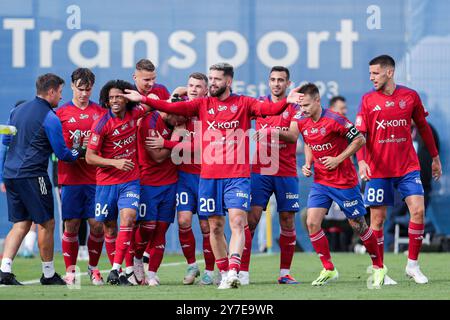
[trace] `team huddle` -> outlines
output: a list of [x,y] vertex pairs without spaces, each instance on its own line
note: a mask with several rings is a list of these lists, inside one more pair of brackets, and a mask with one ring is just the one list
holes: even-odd
[[[88,274],[93,285],[105,284],[97,265],[104,246],[112,267],[106,281],[113,285],[161,285],[157,274],[164,255],[167,229],[177,219],[180,244],[188,265],[182,284],[192,285],[198,276],[202,285],[217,285],[221,290],[250,284],[250,260],[253,234],[273,193],[276,198],[280,224],[280,284],[299,284],[290,272],[296,242],[295,215],[299,210],[299,187],[296,160],[297,140],[301,134],[304,142],[305,163],[301,173],[307,177],[314,176],[307,203],[307,226],[311,242],[324,267],[312,285],[321,286],[338,279],[339,273],[332,261],[327,239],[320,225],[333,202],[337,203],[364,245],[372,261],[373,285],[376,289],[385,284],[395,284],[383,263],[383,227],[387,206],[393,205],[393,190],[398,189],[410,210],[408,262],[405,271],[417,283],[429,282],[419,268],[418,259],[424,232],[424,202],[419,163],[413,147],[410,129],[414,121],[433,159],[432,169],[435,180],[441,176],[442,170],[434,139],[426,119],[427,114],[416,91],[394,84],[395,61],[385,54],[370,61],[370,79],[376,89],[364,95],[354,124],[344,116],[322,107],[319,89],[311,82],[287,92],[291,84],[289,70],[280,66],[272,67],[269,76],[270,95],[257,99],[232,93],[233,67],[225,62],[210,66],[208,76],[197,72],[190,75],[186,86],[176,88],[171,95],[164,86],[156,83],[156,70],[150,60],[139,60],[133,76],[134,84],[121,80],[111,80],[102,87],[98,105],[89,99],[96,79],[90,69],[78,68],[71,75],[72,100],[53,111],[59,102],[64,81],[56,75],[47,74],[37,78],[37,99],[18,106],[11,113],[9,124],[18,127],[17,135],[2,139],[9,147],[5,163],[4,179],[7,190],[9,220],[15,224],[7,237],[0,272],[0,284],[20,285],[12,271],[12,261],[33,220],[39,227],[39,244],[43,267],[42,284],[75,284],[78,249],[78,230],[82,219],[88,219],[90,230],[87,246],[89,253]],[[53,151],[59,159],[58,172],[64,229],[62,248],[66,271],[64,280],[56,273],[53,264],[53,203],[52,188],[46,172],[48,155]],[[192,229],[193,217],[197,214],[203,238],[204,271],[202,275],[195,256],[196,241]],[[358,175],[351,157],[356,154],[358,160],[359,178],[366,182],[364,200],[360,191]],[[256,140],[256,154],[250,155],[250,139]],[[226,215],[231,231],[230,239],[225,238]],[[370,207],[370,226],[365,221],[366,207]],[[256,134],[251,134],[251,120],[256,122]],[[219,277],[213,276],[216,265]]]

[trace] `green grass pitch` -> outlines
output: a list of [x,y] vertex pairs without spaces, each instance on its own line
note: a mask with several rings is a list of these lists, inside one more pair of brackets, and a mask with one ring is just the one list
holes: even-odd
[[[420,257],[422,271],[429,277],[428,285],[418,285],[404,275],[406,255],[385,254],[385,262],[389,269],[389,275],[399,283],[395,286],[385,286],[379,290],[368,290],[366,282],[370,274],[365,273],[370,260],[367,255],[358,255],[351,253],[333,253],[333,261],[340,274],[339,280],[322,287],[313,287],[309,284],[317,277],[321,269],[320,262],[316,254],[296,253],[291,270],[294,277],[302,283],[298,285],[279,285],[275,282],[278,276],[279,255],[256,255],[252,257],[251,268],[251,284],[237,289],[219,290],[214,286],[201,286],[196,284],[189,286],[181,285],[186,267],[184,258],[179,255],[168,255],[164,257],[163,264],[158,272],[161,282],[160,287],[122,287],[107,285],[98,288],[91,285],[87,276],[82,276],[81,289],[69,289],[64,286],[43,287],[38,283],[20,287],[0,287],[0,300],[11,299],[40,299],[113,300],[119,299],[182,300],[224,300],[228,299],[239,300],[291,300],[348,299],[355,300],[386,299],[449,300],[450,274],[450,254],[423,253]],[[36,258],[32,259],[17,258],[14,263],[13,271],[21,282],[39,279],[41,272],[40,260]],[[64,268],[62,256],[58,254],[55,259],[57,272],[61,273]],[[101,270],[110,269],[106,259],[102,257],[100,265]],[[86,262],[79,262],[82,273],[86,271]],[[205,264],[201,263],[199,267],[203,268]],[[108,273],[103,273],[104,280]]]

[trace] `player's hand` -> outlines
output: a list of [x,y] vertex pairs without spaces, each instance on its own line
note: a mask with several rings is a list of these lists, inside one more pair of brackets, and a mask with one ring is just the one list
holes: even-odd
[[116,159],[115,165],[113,166],[122,171],[131,171],[134,167],[135,165],[131,160],[127,159]]
[[125,94],[118,94],[121,96],[131,101],[136,102],[140,102],[142,101],[142,97],[140,93],[138,91],[129,89],[125,89]]
[[312,176],[311,165],[309,164],[304,164],[301,169],[303,174],[305,177],[309,177]]
[[0,188],[1,192],[5,193],[6,191],[6,187],[4,183],[3,182],[0,184]]
[[301,104],[304,94],[303,93],[299,93],[298,91],[300,88],[301,87],[297,87],[293,89],[292,89],[289,94],[287,98],[287,102],[289,103],[296,104]]
[[154,149],[159,149],[164,148],[164,139],[157,130],[156,132],[157,136],[146,137],[146,139],[145,144],[147,148]]
[[340,163],[339,159],[336,157],[335,157],[326,156],[321,158],[321,161],[328,170],[333,170],[337,168]]
[[147,97],[155,100],[160,100],[158,96],[152,93],[151,92],[148,96],[147,94]]
[[439,180],[439,179],[442,175],[442,167],[439,156],[437,156],[432,159],[432,175],[435,181]]
[[359,172],[360,179],[363,181],[370,181],[371,171],[367,163],[363,160],[362,160],[358,162]]

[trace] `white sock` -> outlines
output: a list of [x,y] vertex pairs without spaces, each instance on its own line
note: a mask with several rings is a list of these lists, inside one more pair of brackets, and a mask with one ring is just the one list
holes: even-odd
[[280,269],[280,277],[283,277],[289,274],[290,273],[290,269]]
[[195,267],[199,268],[198,267],[196,262],[193,263],[187,265],[193,267]]
[[45,278],[52,278],[54,275],[55,274],[54,263],[53,261],[48,261],[50,262],[42,262],[42,267],[43,273]]
[[416,267],[418,266],[418,262],[419,261],[415,260],[408,259],[407,263],[407,267]]
[[12,271],[12,264],[13,260],[9,258],[3,258],[1,262],[1,268],[0,266],[1,271],[7,273],[11,273]]
[[143,256],[149,258],[150,254],[149,256],[149,253],[145,252],[144,251]]
[[88,265],[88,270],[92,271],[98,269],[98,268],[99,267],[95,266]]
[[24,240],[24,248],[29,251],[32,252],[34,251],[35,241],[36,243],[37,233],[34,231],[29,231],[25,237]]
[[131,274],[134,270],[133,266],[129,267],[125,267],[127,268],[125,270],[126,274]]
[[156,272],[150,271],[148,273],[148,277],[150,278],[154,278],[156,276]]
[[121,267],[121,264],[115,263],[113,263],[112,270],[115,270],[119,271]]

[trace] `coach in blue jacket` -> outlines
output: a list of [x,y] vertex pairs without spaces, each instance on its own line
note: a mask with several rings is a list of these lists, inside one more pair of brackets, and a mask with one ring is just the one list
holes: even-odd
[[42,264],[43,273],[40,282],[44,285],[65,285],[65,283],[55,271],[53,262],[54,246],[54,210],[52,188],[47,172],[49,157],[53,151],[59,159],[65,161],[74,161],[80,156],[80,150],[69,150],[64,142],[61,123],[53,110],[60,102],[64,80],[56,75],[50,73],[39,76],[36,82],[37,96],[34,100],[24,103],[13,109],[10,116],[9,123],[17,128],[17,134],[13,136],[4,136],[2,144],[9,145],[4,167],[3,177],[7,193],[8,214],[9,220],[14,223],[5,241],[3,257],[0,269],[0,284],[9,285],[20,285],[12,272],[12,262],[33,221],[38,225],[38,241]]

